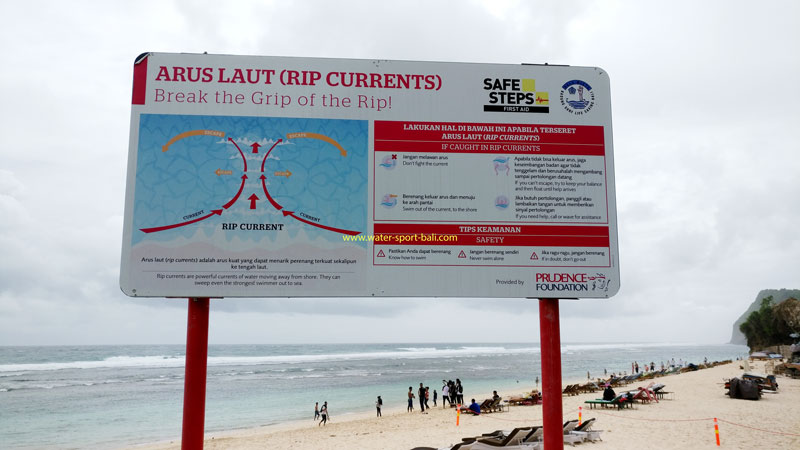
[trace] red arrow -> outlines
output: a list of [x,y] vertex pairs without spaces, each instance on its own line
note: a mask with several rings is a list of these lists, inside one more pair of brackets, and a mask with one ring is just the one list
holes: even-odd
[[242,151],[233,139],[229,137],[228,140],[232,143],[233,143],[241,155],[244,163],[244,172],[247,172],[247,163],[244,155]]
[[282,139],[278,139],[271,147],[269,150],[265,155],[262,162],[261,168],[261,172],[264,172],[264,169],[265,163],[268,157],[270,152],[281,142],[282,142]]
[[208,214],[194,219],[186,222],[163,226],[160,227],[146,228],[140,230],[147,233],[157,232],[180,227],[192,224],[206,219],[214,215],[221,215],[224,210],[219,209],[213,210]]
[[271,147],[269,151],[267,153],[267,157],[271,151],[281,142],[282,142],[282,139],[278,139]]
[[252,153],[257,154],[258,152],[258,148],[259,148],[262,146],[256,142],[254,142],[251,146],[253,150],[252,149]]
[[361,233],[358,231],[354,231],[336,228],[316,223],[302,218],[294,215],[292,211],[287,211],[282,211],[284,216],[290,216],[297,220],[310,225],[338,233],[350,235],[358,235]]
[[250,209],[256,209],[256,201],[260,199],[255,195],[257,194],[252,194],[249,198],[248,196],[248,200],[250,200]]
[[227,209],[235,203],[241,194],[243,190],[245,184],[245,180],[249,179],[248,178],[245,173],[242,177],[242,181],[239,189],[235,196],[227,203],[222,208]]
[[283,207],[274,200],[271,196],[268,191],[265,183],[266,177],[262,174],[260,178],[262,180],[262,184],[263,190],[268,200],[277,210],[281,210]]

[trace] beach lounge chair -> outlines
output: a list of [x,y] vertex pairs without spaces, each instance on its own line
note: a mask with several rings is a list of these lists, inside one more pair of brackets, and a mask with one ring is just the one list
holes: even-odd
[[508,399],[508,403],[511,405],[521,406],[522,405],[528,405],[533,404],[533,399],[529,397],[528,398],[524,397],[512,397]]
[[506,435],[502,437],[478,439],[476,444],[473,448],[474,450],[478,450],[482,448],[496,448],[503,447],[518,446],[529,433],[532,427],[520,427],[512,430]]
[[543,436],[543,426],[534,426],[531,430],[523,439],[522,443],[533,443],[537,442],[541,440]]
[[583,403],[590,404],[590,408],[594,408],[596,405],[600,405],[602,407],[610,406],[615,407],[621,409],[632,404],[632,402],[628,401],[626,397],[627,393],[619,393],[614,399],[610,400],[597,399],[593,400],[588,400]]
[[578,420],[569,420],[563,424],[563,434],[567,434],[572,431],[578,426],[579,422]]
[[[543,435],[543,428],[540,426],[526,427],[504,432],[504,439],[494,439],[491,443],[489,440],[479,438],[471,447],[462,447],[462,450],[491,450],[501,448],[508,450],[534,450],[542,448],[541,439]],[[505,438],[506,440],[506,445],[500,445]],[[519,430],[516,435],[512,434]]]
[[595,422],[596,418],[592,418],[585,421],[580,425],[570,432],[570,433],[578,435],[582,437],[584,441],[588,440],[593,442],[597,440],[602,440],[600,437],[600,430],[591,430],[591,428]]
[[[510,444],[502,448],[505,450],[542,450],[543,446],[541,440],[543,436],[543,427],[539,426],[534,426],[526,434],[523,432],[523,436],[520,442],[516,444]],[[488,450],[500,447],[487,447],[474,447],[474,450]]]
[[627,392],[631,395],[631,399],[634,401],[638,400],[642,403],[649,403],[653,401],[659,402],[653,393],[653,392],[648,389],[643,387],[639,387],[637,391],[631,391]]
[[573,446],[577,443],[583,442],[584,438],[580,435],[570,434],[577,428],[579,421],[577,420],[571,420],[564,423],[563,428],[563,439],[565,444],[569,444]]
[[653,393],[658,400],[663,400],[668,397],[666,396],[671,396],[672,392],[665,391],[663,390],[665,386],[664,384],[658,383],[654,385],[651,387]]
[[750,372],[752,373],[743,373],[742,379],[756,382],[759,386],[763,393],[776,393],[778,388],[778,384],[776,381],[774,376]]
[[503,402],[502,398],[498,397],[497,399],[492,401],[491,404],[488,405],[487,410],[492,412],[497,411],[503,412]]
[[416,447],[410,450],[470,450],[475,443],[476,443],[476,439],[472,438],[473,439],[466,439],[462,442],[452,446],[440,448],[428,447]]
[[520,395],[521,396],[511,397],[507,402],[512,405],[534,405],[539,403],[539,393],[536,389],[534,391]]

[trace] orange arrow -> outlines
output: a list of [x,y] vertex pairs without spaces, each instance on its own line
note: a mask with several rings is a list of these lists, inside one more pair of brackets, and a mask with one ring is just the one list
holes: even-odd
[[287,139],[300,138],[309,138],[321,140],[325,142],[329,143],[339,149],[340,153],[343,157],[347,156],[347,151],[337,142],[331,138],[327,136],[316,133],[301,132],[297,133],[290,133],[286,135]]
[[168,151],[170,145],[174,144],[176,141],[192,136],[211,136],[224,137],[225,135],[224,131],[210,130],[190,130],[177,135],[170,139],[162,148],[162,152]]
[[288,178],[289,177],[292,175],[292,172],[288,170],[284,171],[278,171],[274,172],[274,175],[277,176],[284,176]]
[[223,170],[220,168],[219,168],[214,172],[217,176],[226,175],[232,175],[233,171],[231,170]]

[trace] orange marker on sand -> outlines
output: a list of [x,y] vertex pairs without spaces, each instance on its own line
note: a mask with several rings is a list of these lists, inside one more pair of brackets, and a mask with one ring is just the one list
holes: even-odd
[[460,411],[461,405],[459,404],[457,404],[457,416],[456,425],[459,426],[460,416]]
[[714,424],[716,439],[716,444],[719,448],[720,444],[720,441],[718,425],[717,419],[715,416],[714,420]]
[[582,408],[583,407],[579,406],[578,421],[579,419],[579,426],[582,425]]

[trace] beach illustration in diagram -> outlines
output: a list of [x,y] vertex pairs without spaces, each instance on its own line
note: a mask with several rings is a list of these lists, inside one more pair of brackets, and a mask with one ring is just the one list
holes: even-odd
[[135,192],[133,245],[144,241],[165,242],[195,236],[199,231],[229,241],[235,239],[250,241],[289,242],[301,231],[310,239],[342,244],[342,235],[357,235],[366,232],[368,163],[368,129],[366,121],[289,118],[206,116],[141,114]]

